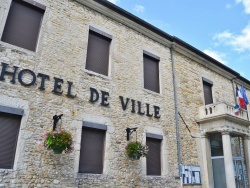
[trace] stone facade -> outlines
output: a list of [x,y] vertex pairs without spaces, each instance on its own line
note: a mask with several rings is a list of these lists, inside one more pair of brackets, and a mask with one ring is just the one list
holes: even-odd
[[[34,52],[0,41],[0,62],[8,65],[8,71],[13,71],[13,65],[18,67],[17,73],[24,69],[29,69],[36,74],[41,73],[49,75],[50,79],[45,81],[45,90],[40,90],[41,78],[36,78],[36,83],[31,86],[24,86],[16,79],[16,84],[10,83],[12,76],[6,75],[4,81],[0,81],[0,105],[10,107],[24,109],[24,114],[22,119],[13,169],[0,169],[0,187],[176,187],[181,187],[178,166],[174,90],[173,83],[172,62],[170,48],[172,42],[162,38],[162,37],[124,17],[124,21],[119,21],[113,18],[122,19],[121,15],[91,0],[84,1],[66,0],[34,0],[46,7],[42,23],[37,50]],[[204,106],[204,98],[202,84],[202,77],[213,81],[213,94],[214,102],[224,102],[235,105],[232,83],[229,78],[222,74],[215,71],[194,58],[190,51],[188,56],[182,53],[178,44],[172,44],[176,46],[173,53],[175,68],[177,92],[177,100],[179,111],[192,133],[192,138],[184,123],[179,118],[180,128],[181,163],[185,164],[200,165],[203,170],[203,162],[200,128],[197,122],[199,107]],[[105,141],[104,165],[103,174],[78,174],[82,123],[84,121],[92,122],[107,125],[107,131]],[[163,136],[161,155],[162,176],[146,176],[146,158],[136,161],[131,161],[124,154],[126,143],[126,127],[137,127],[137,140],[146,142],[146,133],[158,134]],[[112,36],[109,58],[109,73],[107,77],[85,69],[89,29],[91,27],[95,28]],[[72,133],[74,138],[74,152],[70,154],[56,155],[46,150],[41,146],[43,134],[52,128],[53,122],[52,116],[56,114],[63,114],[61,126]],[[144,89],[143,72],[143,50],[160,57],[159,69],[160,87],[160,94]],[[149,110],[153,111],[153,106],[159,106],[161,118],[149,117],[135,113],[131,113],[131,100],[125,112],[122,108],[119,96],[141,102],[144,111],[146,111],[146,103],[151,105]],[[108,101],[110,106],[106,107],[101,105],[101,99],[94,103],[89,102],[90,96],[90,88],[95,88],[98,92],[105,91],[109,93]],[[3,31],[11,2],[11,0],[2,0],[0,7],[0,38]],[[63,79],[62,94],[56,94],[52,92],[55,82],[54,77]],[[68,86],[67,81],[73,82],[72,89],[72,94],[78,94],[75,98],[66,97]],[[28,83],[33,79],[28,73],[22,79]],[[250,88],[249,83],[245,83],[240,78],[237,82]],[[190,187],[207,187],[203,184]],[[135,140],[135,132],[131,136],[131,140]],[[101,13],[106,10],[106,14]]]

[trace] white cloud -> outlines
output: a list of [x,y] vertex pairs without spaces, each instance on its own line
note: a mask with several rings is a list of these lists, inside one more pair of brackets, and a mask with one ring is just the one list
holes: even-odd
[[220,44],[224,44],[230,46],[232,46],[236,51],[243,52],[250,50],[250,22],[241,32],[240,34],[236,34],[232,33],[229,31],[225,31],[221,33],[215,35],[213,39],[218,41],[217,42]]
[[230,4],[226,4],[226,6],[224,6],[228,9],[231,9],[232,7],[232,5]]
[[135,12],[141,12],[141,13],[145,11],[145,7],[141,5],[138,5],[136,4],[133,9]]
[[229,64],[224,60],[222,59],[226,56],[225,55],[215,51],[211,50],[204,50],[203,52],[205,53],[216,60],[223,64]]
[[240,72],[240,75],[243,77],[245,77],[245,73],[244,72]]
[[121,1],[119,0],[107,0],[110,2],[114,4],[117,4]]
[[237,3],[242,3],[245,9],[245,13],[248,14],[250,14],[250,0],[236,0]]

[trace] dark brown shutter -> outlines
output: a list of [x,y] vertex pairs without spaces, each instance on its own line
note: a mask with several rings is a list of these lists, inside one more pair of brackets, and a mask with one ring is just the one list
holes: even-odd
[[2,41],[11,44],[30,50],[35,51],[38,39],[40,27],[42,21],[43,13],[44,15],[44,10],[34,6],[30,4],[23,1],[17,0],[13,0],[11,5],[5,26],[2,37]]
[[15,155],[17,141],[20,127],[21,118],[22,117],[18,115],[14,115],[0,112],[0,168],[7,169],[12,169],[13,167]]
[[104,36],[95,32],[90,30],[89,32],[88,47],[87,52],[86,69],[93,71],[97,73],[102,74],[108,76],[109,60],[109,50],[111,39]]
[[204,93],[205,105],[211,104],[213,103],[212,90],[212,86],[211,84],[204,81],[203,82],[203,87]]
[[80,153],[79,172],[81,173],[85,173],[102,174],[103,170],[104,147],[105,131],[103,130],[89,128],[82,127],[82,133],[81,146]]
[[143,58],[144,66],[144,88],[155,92],[159,93],[159,62],[158,60],[153,58],[149,56],[144,54]]
[[146,140],[146,144],[149,148],[149,152],[147,158],[146,157],[147,165],[147,175],[161,175],[161,141],[160,139],[148,138],[147,136]]

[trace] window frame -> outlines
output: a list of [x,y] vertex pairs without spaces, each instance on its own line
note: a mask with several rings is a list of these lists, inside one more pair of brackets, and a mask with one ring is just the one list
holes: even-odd
[[[106,78],[110,77],[111,69],[111,52],[112,46],[113,36],[109,34],[108,33],[98,29],[92,26],[89,26],[87,41],[87,46],[85,62],[84,67],[84,71],[90,74],[91,76],[92,74],[94,75]],[[94,33],[95,35],[99,35],[101,39],[101,37],[107,39],[105,40],[110,40],[109,42],[108,55],[107,70],[107,74],[103,74],[87,68],[88,60],[89,46],[90,42],[89,37],[90,37],[90,33]]]
[[47,20],[48,4],[46,3],[42,0],[19,0],[21,1],[37,8],[44,10],[44,12],[39,26],[39,30],[37,35],[37,39],[35,49],[34,51],[26,48],[22,47],[6,42],[2,41],[2,39],[7,20],[13,0],[10,0],[4,4],[3,5],[4,10],[3,14],[3,18],[1,23],[0,24],[0,44],[9,48],[10,48],[34,55],[38,52],[40,44],[43,34],[43,26],[46,21],[44,20]]
[[[142,59],[143,63],[142,62],[143,70],[142,68],[143,72],[143,87],[144,89],[153,93],[159,94],[161,93],[161,89],[160,72],[160,57],[149,52],[145,50],[143,50],[143,61]],[[154,80],[158,83],[156,83],[158,88],[154,90],[154,89],[149,88],[146,86],[145,85],[146,81],[145,78],[146,80],[145,69],[145,61],[144,57],[145,58],[153,60],[151,61],[157,63],[157,78],[158,76],[157,80]]]
[[18,146],[20,141],[21,128],[23,119],[24,111],[23,109],[17,108],[6,106],[0,105],[0,113],[8,114],[9,115],[20,116],[19,127],[17,131],[16,139],[15,143],[15,147],[13,153],[13,160],[11,166],[11,168],[1,168],[0,166],[0,169],[12,170],[15,169],[15,161],[16,161],[18,157],[17,153],[19,152]]
[[[209,105],[214,103],[213,92],[213,82],[211,80],[204,78],[202,78],[202,83],[203,95],[204,103],[205,105]],[[211,92],[211,96],[208,97],[211,97],[212,103],[210,103],[211,101],[209,100],[207,101],[208,96],[207,98],[206,95],[204,86],[204,84],[206,88],[207,87],[209,86],[211,91],[209,92]]]
[[80,172],[80,167],[81,153],[82,137],[82,133],[81,131],[80,146],[79,154],[78,167],[78,174],[85,174],[102,175],[104,173],[105,159],[105,151],[107,131],[107,126],[103,124],[93,123],[94,122],[83,121],[82,124],[81,129],[83,132],[83,129],[91,130],[96,131],[103,131],[104,133],[102,151],[102,172],[100,173],[92,173],[84,172]]
[[[148,158],[146,158],[146,176],[154,176],[152,177],[162,176],[166,173],[164,173],[163,163],[164,165],[163,158],[164,152],[162,146],[163,148],[163,136],[158,134],[148,133],[146,133],[146,142],[147,144],[147,139],[153,139],[158,142],[159,140],[160,144],[160,148],[159,146],[160,150],[159,157],[160,157],[159,161],[160,165],[159,164],[160,168],[160,174],[152,175],[154,174],[148,174],[148,167],[147,162]],[[150,148],[149,149],[150,151]]]

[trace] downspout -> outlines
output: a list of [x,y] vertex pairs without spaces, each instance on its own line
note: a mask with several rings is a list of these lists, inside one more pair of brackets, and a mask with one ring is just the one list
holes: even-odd
[[170,49],[172,65],[173,84],[174,94],[174,100],[175,112],[176,128],[176,132],[177,148],[178,165],[179,173],[179,179],[181,176],[181,164],[180,147],[180,143],[179,126],[179,122],[178,109],[177,96],[176,87],[175,70],[174,56],[173,55],[174,49],[174,45],[172,44]]

